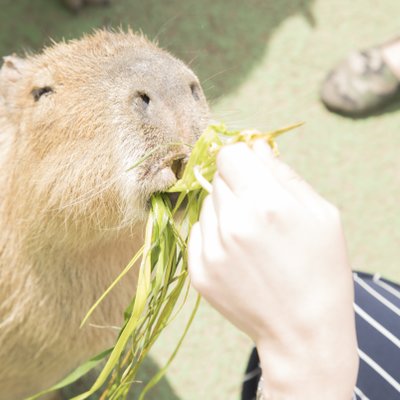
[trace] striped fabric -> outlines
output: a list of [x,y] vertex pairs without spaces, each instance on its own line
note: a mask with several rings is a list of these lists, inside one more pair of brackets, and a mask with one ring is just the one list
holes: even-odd
[[[400,400],[400,286],[381,278],[377,275],[371,275],[359,272],[353,272],[355,292],[355,302],[356,326],[359,349],[360,365],[357,382],[353,396],[354,400]],[[256,391],[261,372],[257,353],[254,348],[247,367],[242,390],[242,400],[255,400]]]
[[400,286],[380,278],[378,274],[373,276],[363,273],[353,273],[355,289],[355,300],[356,324],[360,361],[359,373],[354,398],[362,400],[400,400]]

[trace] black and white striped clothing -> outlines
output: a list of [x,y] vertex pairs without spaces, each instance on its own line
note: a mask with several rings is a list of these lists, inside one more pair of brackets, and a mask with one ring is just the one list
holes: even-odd
[[356,326],[359,350],[360,366],[354,398],[362,400],[400,400],[400,286],[383,279],[377,275],[373,276],[363,273],[354,273],[355,297]]
[[[400,286],[392,282],[381,278],[377,275],[373,276],[365,273],[353,272],[355,292],[355,304],[356,324],[360,363],[357,382],[354,392],[353,399],[360,400],[400,400]],[[244,380],[242,392],[242,400],[251,400],[255,399],[256,390],[261,373],[257,353],[255,348],[251,355]]]

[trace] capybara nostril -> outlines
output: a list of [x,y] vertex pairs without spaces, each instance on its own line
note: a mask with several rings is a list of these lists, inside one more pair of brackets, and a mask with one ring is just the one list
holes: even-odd
[[185,157],[183,158],[176,159],[172,162],[171,167],[171,169],[178,180],[179,179],[181,178],[183,174],[184,168],[187,162],[187,158]]

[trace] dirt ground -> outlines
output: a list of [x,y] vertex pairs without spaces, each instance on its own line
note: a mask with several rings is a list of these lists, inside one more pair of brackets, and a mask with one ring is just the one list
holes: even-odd
[[[394,103],[377,115],[364,119],[350,119],[331,114],[320,104],[318,94],[321,81],[332,66],[352,50],[377,44],[399,33],[399,0],[383,0],[378,3],[372,0],[250,0],[245,2],[240,0],[169,0],[114,0],[112,7],[87,9],[75,16],[62,7],[58,0],[2,0],[0,19],[0,55],[36,50],[53,39],[78,37],[83,33],[102,26],[116,27],[129,25],[136,30],[140,30],[189,63],[201,78],[216,119],[225,121],[230,127],[268,130],[299,121],[306,122],[303,127],[279,139],[282,157],[322,194],[341,208],[352,264],[355,269],[373,272],[400,281],[400,102]],[[151,400],[203,400],[238,399],[242,375],[252,343],[203,302],[201,308],[187,339],[165,378],[147,397]],[[151,357],[142,370],[141,377],[145,380],[163,366],[174,346],[190,311],[189,306],[164,334],[151,353]]]

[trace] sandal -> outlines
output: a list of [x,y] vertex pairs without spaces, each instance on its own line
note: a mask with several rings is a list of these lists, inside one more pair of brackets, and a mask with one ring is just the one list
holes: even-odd
[[332,111],[349,116],[361,116],[376,111],[384,105],[400,92],[400,83],[398,79],[392,72],[382,57],[381,46],[362,51],[353,53],[345,60],[340,63],[334,70],[329,73],[322,86],[320,95],[322,101],[327,108]]

